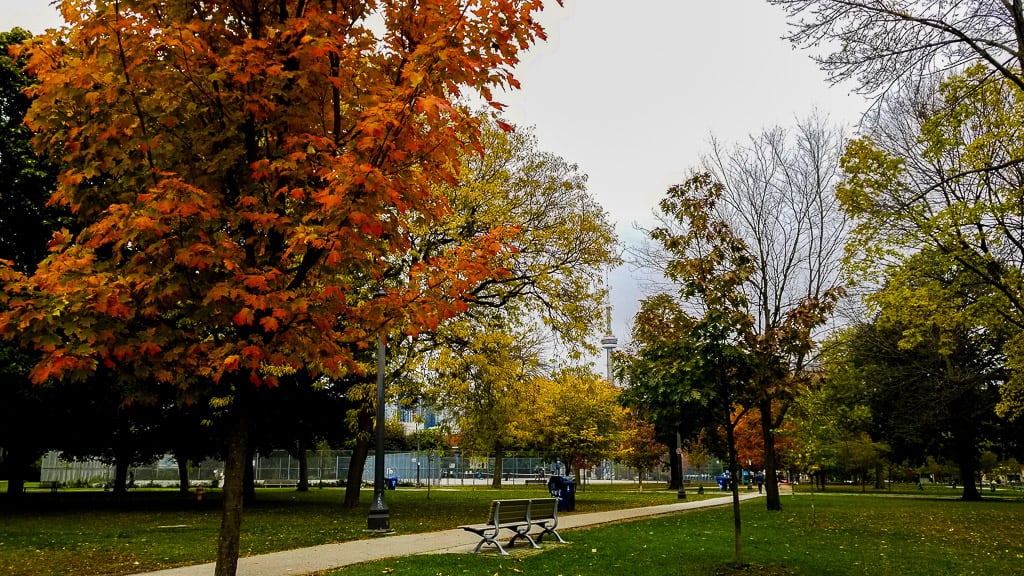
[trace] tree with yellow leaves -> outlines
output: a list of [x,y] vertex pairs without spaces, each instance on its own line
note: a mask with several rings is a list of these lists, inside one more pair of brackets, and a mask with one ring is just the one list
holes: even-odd
[[530,437],[538,450],[552,460],[558,457],[575,474],[577,485],[581,479],[581,470],[594,465],[603,460],[612,458],[619,444],[625,420],[625,411],[618,402],[619,390],[601,376],[586,368],[561,368],[550,377],[540,381],[538,410],[531,419],[534,427]]
[[465,454],[485,457],[494,454],[493,486],[497,488],[501,486],[503,456],[507,449],[525,445],[537,413],[537,383],[542,374],[540,342],[526,334],[503,330],[500,326],[489,326],[468,322],[449,327],[448,336],[454,341],[456,336],[462,336],[463,346],[441,348],[430,356],[426,366],[433,376],[432,402],[445,408],[454,421],[461,448]]

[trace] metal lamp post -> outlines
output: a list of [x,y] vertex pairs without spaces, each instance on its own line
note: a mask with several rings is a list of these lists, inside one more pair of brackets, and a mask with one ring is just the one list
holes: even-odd
[[368,518],[368,530],[378,532],[390,532],[389,512],[385,502],[384,493],[384,422],[385,418],[384,399],[384,378],[386,345],[383,334],[378,339],[376,418],[375,433],[376,443],[375,456],[374,499],[371,505]]

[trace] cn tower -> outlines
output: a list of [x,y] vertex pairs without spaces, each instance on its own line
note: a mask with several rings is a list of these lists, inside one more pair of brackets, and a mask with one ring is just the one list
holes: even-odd
[[612,351],[616,349],[617,345],[617,338],[612,334],[611,319],[611,313],[610,296],[606,304],[606,334],[601,340],[601,346],[605,349],[606,355],[606,377],[609,383],[614,384],[614,380],[612,372]]

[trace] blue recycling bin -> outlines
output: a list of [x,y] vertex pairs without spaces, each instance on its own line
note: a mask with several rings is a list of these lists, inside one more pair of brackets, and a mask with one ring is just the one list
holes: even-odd
[[395,476],[390,476],[386,477],[386,482],[387,486],[386,486],[388,490],[396,490],[398,482],[398,475],[393,475]]
[[548,488],[551,495],[559,499],[558,506],[559,511],[574,511],[575,507],[575,481],[573,477],[556,475],[550,477],[548,484]]
[[728,486],[729,476],[724,474],[716,476],[716,480],[721,491],[725,491],[728,490]]

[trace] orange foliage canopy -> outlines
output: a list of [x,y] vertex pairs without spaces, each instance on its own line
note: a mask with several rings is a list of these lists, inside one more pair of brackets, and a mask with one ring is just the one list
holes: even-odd
[[449,208],[433,184],[457,180],[460,154],[476,144],[477,122],[458,98],[466,91],[492,102],[492,89],[518,86],[511,72],[520,52],[544,35],[532,15],[543,8],[542,0],[228,0],[188,2],[64,0],[60,7],[69,26],[30,43],[30,69],[39,79],[28,120],[40,147],[63,157],[64,167],[52,202],[72,208],[80,226],[54,236],[50,256],[30,278],[5,268],[0,331],[20,334],[45,353],[32,379],[85,376],[102,364],[137,378],[174,382],[181,386],[232,379],[273,386],[277,375],[302,366],[315,374],[339,375],[359,368],[353,354],[390,321],[411,332],[430,328],[465,309],[467,292],[482,279],[504,274],[497,262],[509,249],[510,230],[495,230],[427,262],[408,254],[410,230],[444,217]]
[[[745,414],[738,420],[735,433],[737,456],[738,461],[742,466],[757,471],[765,468],[765,459],[764,438],[760,423],[761,414],[756,408]],[[775,436],[778,455],[777,462],[780,469],[786,468],[790,460],[790,454],[792,450],[792,439],[784,434]],[[783,424],[783,429],[790,429],[792,425],[788,421]]]

